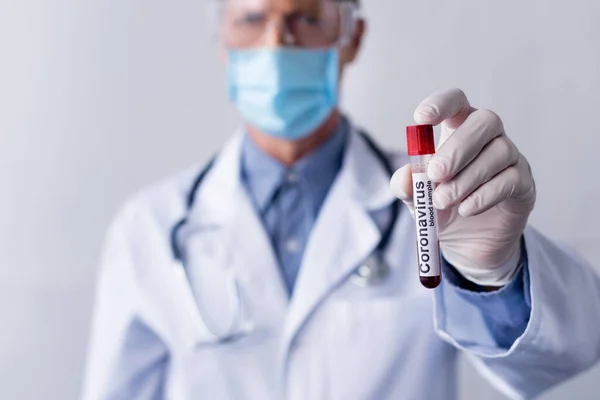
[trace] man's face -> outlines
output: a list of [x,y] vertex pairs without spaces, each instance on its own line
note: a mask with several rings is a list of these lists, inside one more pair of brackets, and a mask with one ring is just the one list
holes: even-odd
[[[350,9],[331,0],[223,0],[224,5],[220,23],[221,39],[224,48],[245,49],[289,46],[310,49],[340,47],[340,77],[343,73],[344,68],[357,57],[364,31],[364,20],[350,19]],[[348,30],[348,20],[354,25]]]

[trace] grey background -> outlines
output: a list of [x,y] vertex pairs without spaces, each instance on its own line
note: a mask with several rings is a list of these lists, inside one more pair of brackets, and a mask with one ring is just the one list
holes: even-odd
[[[105,228],[120,203],[132,192],[193,162],[207,158],[223,142],[237,121],[226,99],[224,74],[206,25],[202,0],[0,0],[0,211],[0,397],[7,399],[74,399],[78,397],[88,335],[97,257]],[[434,90],[456,85],[466,91],[475,105],[495,109],[504,119],[507,131],[532,163],[539,188],[539,200],[531,222],[554,238],[567,242],[594,262],[600,258],[597,172],[600,51],[600,3],[596,0],[563,1],[531,0],[479,1],[475,0],[366,0],[369,32],[362,57],[346,78],[345,107],[359,123],[369,128],[382,142],[398,148],[404,145],[403,131],[419,101]],[[598,368],[547,394],[543,399],[598,399]],[[501,399],[465,365],[462,391],[464,399]]]

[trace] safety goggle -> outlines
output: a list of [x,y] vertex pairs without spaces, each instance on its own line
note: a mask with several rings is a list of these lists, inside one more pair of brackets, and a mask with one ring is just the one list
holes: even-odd
[[299,7],[288,13],[269,8],[266,0],[222,0],[219,4],[217,10],[217,30],[219,38],[226,47],[244,49],[275,45],[309,48],[345,47],[352,39],[356,22],[359,17],[359,9],[355,2],[348,0],[332,0],[306,1]]

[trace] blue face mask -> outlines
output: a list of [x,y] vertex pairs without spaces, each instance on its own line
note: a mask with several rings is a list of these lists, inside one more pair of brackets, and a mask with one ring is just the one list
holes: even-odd
[[229,86],[230,96],[244,120],[262,132],[288,140],[297,140],[309,135],[323,123],[331,114],[338,102],[338,49],[318,50],[277,48],[273,49],[229,50]]

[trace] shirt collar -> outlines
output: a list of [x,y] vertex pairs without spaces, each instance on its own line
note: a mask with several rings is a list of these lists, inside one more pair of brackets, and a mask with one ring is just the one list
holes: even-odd
[[242,179],[255,203],[259,211],[263,212],[268,206],[289,171],[295,171],[307,185],[317,212],[323,202],[342,164],[345,145],[350,128],[349,121],[343,116],[334,133],[316,149],[299,160],[289,168],[258,148],[254,142],[246,134],[242,146],[242,156],[241,169]]
[[280,162],[261,150],[246,134],[243,140],[242,147],[241,174],[242,180],[255,204],[259,211],[263,211],[271,200],[286,174],[286,167]]

